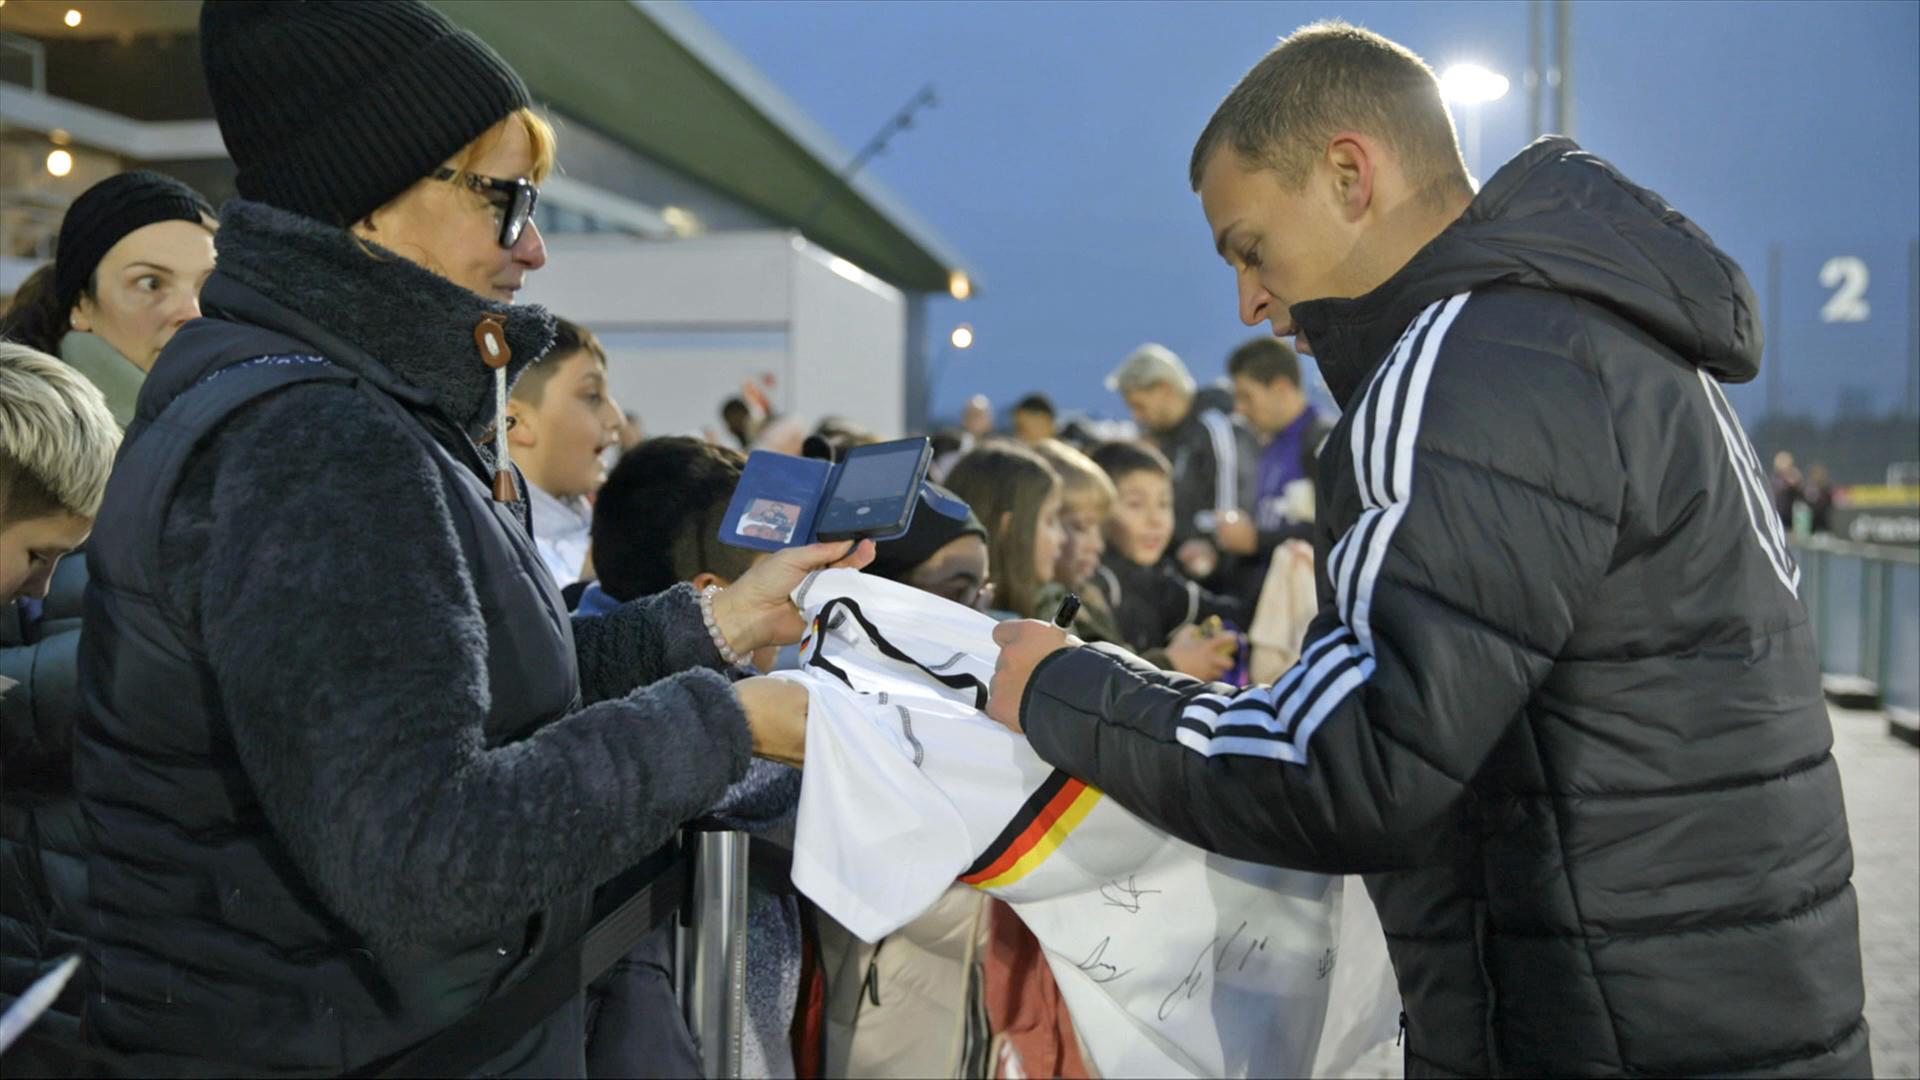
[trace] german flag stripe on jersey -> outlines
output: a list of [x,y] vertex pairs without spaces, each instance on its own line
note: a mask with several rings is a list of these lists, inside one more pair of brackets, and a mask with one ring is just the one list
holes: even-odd
[[1052,854],[1101,798],[1101,792],[1056,769],[1025,803],[994,842],[958,879],[981,890],[1006,886],[1026,876]]

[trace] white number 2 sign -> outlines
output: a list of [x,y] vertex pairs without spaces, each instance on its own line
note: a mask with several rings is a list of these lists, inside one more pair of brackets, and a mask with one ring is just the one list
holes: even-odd
[[1835,290],[1821,309],[1820,315],[1822,322],[1865,322],[1869,317],[1870,307],[1866,299],[1869,276],[1868,268],[1862,259],[1852,256],[1837,256],[1827,260],[1820,270],[1819,281],[1822,286]]

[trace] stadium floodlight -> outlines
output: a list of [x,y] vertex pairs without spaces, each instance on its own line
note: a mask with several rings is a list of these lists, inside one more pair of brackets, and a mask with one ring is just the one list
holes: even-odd
[[1510,80],[1505,76],[1476,64],[1464,63],[1450,66],[1442,74],[1439,81],[1443,96],[1449,102],[1464,105],[1476,105],[1500,99],[1506,94],[1510,86]]

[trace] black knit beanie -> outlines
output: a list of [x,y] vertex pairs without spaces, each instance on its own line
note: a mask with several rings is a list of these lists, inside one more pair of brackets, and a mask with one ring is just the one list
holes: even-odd
[[486,44],[419,0],[208,0],[200,20],[203,65],[219,128],[238,170],[236,185],[241,196],[343,228],[357,222],[420,180],[505,116],[529,103],[527,89],[512,69]]
[[177,220],[197,223],[214,214],[208,202],[192,188],[171,177],[149,171],[119,173],[96,184],[74,200],[64,216],[58,238],[54,266],[54,290],[62,322],[85,290],[101,260],[115,244],[132,232],[149,224]]
[[923,496],[915,510],[907,533],[896,539],[877,542],[875,559],[867,568],[867,572],[891,580],[900,581],[950,542],[966,534],[978,535],[983,541],[988,539],[988,531],[968,507],[949,491],[929,481],[925,485],[967,512],[964,518],[953,517],[936,509]]

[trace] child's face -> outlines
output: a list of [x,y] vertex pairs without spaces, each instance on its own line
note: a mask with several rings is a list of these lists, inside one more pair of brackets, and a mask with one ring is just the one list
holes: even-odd
[[43,599],[47,596],[53,571],[60,559],[84,542],[92,528],[92,519],[57,511],[51,514],[9,523],[0,522],[0,605],[6,605],[21,597]]
[[568,356],[542,361],[560,364],[543,389],[538,405],[516,400],[509,405],[518,422],[508,433],[514,459],[534,483],[550,494],[561,498],[592,494],[607,479],[603,452],[618,441],[621,417],[607,392],[605,373],[593,355],[583,348]]
[[1118,496],[1113,515],[1108,524],[1108,539],[1115,551],[1129,560],[1144,566],[1154,565],[1163,557],[1171,540],[1173,527],[1172,486],[1169,478],[1155,472],[1142,470],[1127,474],[1116,482]]
[[1055,580],[1056,570],[1066,543],[1066,537],[1062,522],[1062,499],[1057,489],[1042,505],[1037,521],[1037,530],[1034,543],[1035,571],[1037,583],[1046,584]]
[[1103,531],[1107,521],[1106,506],[1096,501],[1084,501],[1077,504],[1070,501],[1062,513],[1061,522],[1065,538],[1056,567],[1055,580],[1069,587],[1076,587],[1087,581],[1093,574],[1105,550]]

